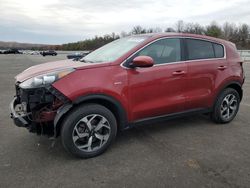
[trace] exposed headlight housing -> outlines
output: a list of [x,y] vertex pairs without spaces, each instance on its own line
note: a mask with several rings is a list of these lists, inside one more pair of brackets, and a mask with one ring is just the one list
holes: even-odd
[[76,69],[63,69],[65,70],[61,70],[45,74],[34,77],[24,81],[19,86],[24,89],[35,88],[43,87],[47,85],[51,84],[56,81],[69,74],[75,70]]

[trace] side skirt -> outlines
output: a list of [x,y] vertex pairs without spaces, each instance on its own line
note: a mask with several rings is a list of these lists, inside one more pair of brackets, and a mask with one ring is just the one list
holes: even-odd
[[201,108],[197,109],[194,109],[180,112],[174,113],[163,115],[152,117],[140,119],[130,123],[129,124],[126,128],[128,129],[134,127],[134,126],[150,124],[160,122],[169,120],[174,119],[179,117],[183,117],[198,114],[202,114],[211,112],[213,110],[210,108]]

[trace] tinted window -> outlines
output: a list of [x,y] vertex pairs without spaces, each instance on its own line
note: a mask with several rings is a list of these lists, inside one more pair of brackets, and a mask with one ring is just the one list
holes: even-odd
[[172,38],[170,39],[163,39],[155,42],[146,47],[136,54],[133,58],[137,56],[149,56],[154,59],[154,63],[157,64],[161,64],[165,63],[181,61],[181,54],[180,39],[176,39]]
[[216,58],[223,58],[224,56],[224,50],[223,46],[219,44],[213,43],[215,55]]
[[211,42],[201,40],[193,39],[186,39],[187,44],[188,56],[188,60],[203,59],[215,58],[214,53],[213,46]]

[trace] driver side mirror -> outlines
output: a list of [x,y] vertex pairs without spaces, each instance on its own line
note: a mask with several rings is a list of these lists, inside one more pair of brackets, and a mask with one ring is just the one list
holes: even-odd
[[154,61],[151,57],[147,56],[137,56],[139,57],[135,57],[130,64],[130,65],[132,68],[139,67],[143,68],[148,67],[152,67],[154,65]]

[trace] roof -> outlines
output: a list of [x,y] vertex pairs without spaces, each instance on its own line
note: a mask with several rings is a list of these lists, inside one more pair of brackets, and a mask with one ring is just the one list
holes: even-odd
[[[195,38],[208,40],[216,42],[219,42],[225,44],[225,43],[229,43],[233,44],[229,41],[228,41],[221,39],[217,38],[204,35],[195,34],[185,33],[176,33],[170,32],[167,32],[163,33],[154,33],[140,34],[139,36],[147,36],[151,38],[151,40],[158,39],[156,38],[171,37],[190,37]],[[135,35],[137,36],[139,35]]]

